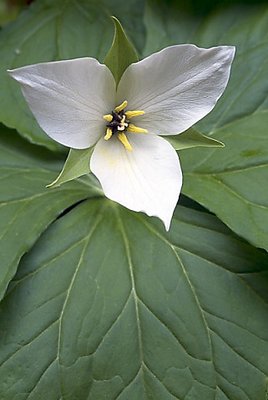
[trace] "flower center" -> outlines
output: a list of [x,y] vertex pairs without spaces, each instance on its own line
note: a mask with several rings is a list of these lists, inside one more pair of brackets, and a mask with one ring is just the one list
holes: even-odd
[[127,102],[126,100],[115,108],[111,113],[103,116],[104,119],[108,122],[106,126],[107,127],[105,136],[104,137],[105,140],[109,140],[116,133],[117,137],[127,150],[131,151],[132,147],[128,140],[126,133],[145,133],[149,132],[146,129],[140,128],[130,123],[130,119],[134,117],[138,117],[139,116],[144,115],[145,112],[140,110],[130,111],[124,111],[127,106]]
[[121,132],[126,130],[129,124],[129,120],[127,120],[125,113],[124,115],[124,110],[120,111],[121,112],[112,111],[112,114],[111,114],[113,118],[106,126],[112,130],[112,135],[116,133]]

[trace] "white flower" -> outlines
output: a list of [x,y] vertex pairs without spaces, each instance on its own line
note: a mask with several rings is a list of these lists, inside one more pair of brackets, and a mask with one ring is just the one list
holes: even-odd
[[182,182],[182,175],[178,156],[169,142],[159,136],[178,134],[188,129],[211,111],[227,85],[235,47],[223,46],[206,49],[199,48],[193,45],[176,45],[165,49],[129,66],[124,73],[117,88],[112,74],[108,68],[92,58],[85,58],[32,65],[9,71],[12,77],[21,83],[23,93],[38,123],[51,138],[64,145],[76,149],[82,149],[95,146],[90,162],[90,168],[99,180],[106,196],[132,210],[145,212],[148,216],[157,216],[163,221],[167,230],[180,193]]

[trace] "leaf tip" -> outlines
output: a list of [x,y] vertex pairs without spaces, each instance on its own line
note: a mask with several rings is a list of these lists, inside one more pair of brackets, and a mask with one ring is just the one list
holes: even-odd
[[112,15],[111,18],[112,19],[114,23],[118,23],[120,26],[121,24],[118,18],[117,17]]
[[52,188],[58,187],[62,184],[60,183],[58,183],[59,177],[57,177],[54,181],[47,185],[45,187],[49,189],[54,189]]
[[109,68],[113,75],[117,85],[120,80],[122,75],[126,69],[130,64],[139,60],[137,52],[134,46],[128,37],[123,27],[117,17],[111,15],[111,18],[114,24],[114,32],[113,41],[110,49],[104,59],[104,64]]
[[225,146],[226,145],[222,142],[218,140],[216,141],[218,142],[216,146],[220,148],[224,148]]

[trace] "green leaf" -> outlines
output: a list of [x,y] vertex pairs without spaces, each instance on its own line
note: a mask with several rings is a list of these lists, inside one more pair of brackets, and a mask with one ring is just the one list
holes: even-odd
[[[165,14],[160,6],[153,4],[147,9],[145,23],[148,33],[144,54],[148,54],[169,45],[184,43],[193,43],[202,47],[212,47],[218,45],[231,45],[236,46],[236,53],[232,68],[230,80],[225,91],[213,111],[197,124],[197,130],[209,134],[234,120],[250,114],[259,109],[266,109],[268,105],[267,95],[268,89],[267,73],[268,65],[268,32],[267,28],[268,20],[268,6],[258,7],[232,7],[228,9],[223,9],[202,20],[172,9]],[[156,35],[156,29],[162,34]]]
[[186,43],[192,43],[190,39],[200,23],[200,18],[194,17],[185,11],[183,6],[190,2],[179,3],[175,2],[167,4],[160,0],[148,0],[144,16],[144,21],[146,29],[146,37],[145,46],[143,50],[143,55],[147,56],[168,46]]
[[236,53],[232,68],[230,80],[224,93],[211,113],[198,124],[198,129],[206,133],[211,133],[229,123],[251,114],[258,110],[267,109],[268,105],[268,83],[267,79],[268,59],[268,7],[267,6],[243,11],[242,7],[221,12],[213,16],[204,22],[192,39],[197,44],[204,47],[209,47],[217,44],[232,45],[236,46]]
[[220,141],[210,137],[204,135],[197,131],[192,128],[190,128],[190,129],[178,135],[170,136],[164,136],[165,139],[168,140],[175,150],[180,150],[197,147],[224,147],[224,143]]
[[0,251],[1,257],[0,280],[0,299],[2,298],[8,284],[15,273],[20,259],[32,246],[40,235],[54,219],[66,209],[82,199],[95,195],[97,191],[92,187],[77,182],[67,185],[62,189],[49,190],[44,186],[55,177],[55,171],[59,170],[62,160],[52,155],[45,150],[28,144],[18,137],[15,132],[1,127],[0,148],[0,171],[1,181],[0,204]]
[[268,11],[266,7],[244,13],[238,10],[232,13],[228,11],[218,14],[207,21],[197,33],[198,43],[203,46],[211,46],[215,41],[226,44],[234,44],[237,48],[237,52],[232,70],[231,79],[224,94],[213,111],[202,122],[198,124],[198,128],[213,135],[213,138],[219,139],[225,142],[226,148],[215,155],[214,151],[203,152],[198,154],[194,150],[190,150],[186,157],[182,159],[184,168],[187,173],[183,191],[215,213],[237,233],[241,235],[258,247],[268,248],[268,192],[267,183],[268,169],[267,135],[268,85],[267,79],[268,59]]
[[213,137],[222,139],[226,147],[220,151],[208,150],[190,150],[181,155],[181,159],[185,176],[183,192],[216,213],[222,220],[236,232],[244,237],[258,247],[262,247],[268,250],[268,187],[267,183],[268,171],[268,156],[267,139],[268,111],[261,111],[235,122],[217,131]]
[[[175,39],[188,36],[187,42],[192,42],[203,47],[208,47],[220,44],[236,46],[236,54],[233,65],[230,79],[225,92],[218,102],[214,110],[195,126],[196,130],[206,133],[211,137],[224,142],[227,146],[220,151],[200,149],[191,149],[181,155],[184,178],[183,192],[213,212],[237,233],[245,238],[258,247],[268,248],[268,205],[267,166],[268,162],[267,139],[268,82],[267,78],[268,62],[268,6],[244,9],[242,6],[215,13],[201,23],[196,31],[190,31],[190,24],[181,25],[177,32],[171,29],[174,23],[172,19],[165,19],[166,44],[171,44]],[[158,37],[156,35],[149,40],[151,44],[157,45]]]
[[148,399],[163,400],[186,399],[212,400],[216,398],[241,399],[259,400],[265,397],[268,369],[268,327],[267,286],[268,256],[237,239],[214,216],[178,207],[170,233],[165,233],[160,222],[128,211],[105,199],[92,199],[76,207],[52,225],[23,259],[1,307],[0,326],[4,334],[0,335],[0,397],[6,400],[13,400],[19,393],[22,400],[94,399],[121,400]]
[[[142,49],[144,38],[142,16],[144,4],[144,0],[131,0],[127,2],[120,0],[111,2],[107,0],[102,1],[94,0],[70,0],[66,2],[59,0],[36,1],[21,14],[18,19],[3,29],[0,33],[0,57],[1,61],[0,72],[0,83],[1,87],[0,96],[1,107],[0,112],[0,121],[6,125],[16,129],[31,142],[45,146],[52,150],[63,150],[65,149],[50,139],[41,129],[33,117],[22,95],[18,84],[9,77],[6,71],[18,67],[41,62],[58,60],[89,56],[95,57],[102,62],[111,44],[113,32],[110,15],[116,15],[126,27],[129,35],[133,40],[138,49]],[[131,8],[135,12],[130,12]]]
[[62,170],[58,176],[51,184],[46,186],[50,188],[57,187],[67,182],[75,179],[86,174],[90,174],[90,160],[93,148],[88,148],[86,149],[70,149],[68,156]]
[[126,68],[132,63],[138,61],[138,56],[136,50],[133,45],[129,40],[126,35],[120,22],[113,16],[114,27],[115,25],[115,31],[112,46],[105,58],[104,62],[111,71],[114,77],[117,84],[118,84]]

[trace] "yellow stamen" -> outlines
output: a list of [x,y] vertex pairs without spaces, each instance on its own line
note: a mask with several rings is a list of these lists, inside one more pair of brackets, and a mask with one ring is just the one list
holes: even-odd
[[113,116],[110,114],[106,114],[108,115],[104,115],[103,118],[105,120],[108,122],[111,122],[113,120]]
[[127,107],[128,102],[126,100],[119,105],[120,106],[115,107],[114,111],[117,113],[123,110]]
[[134,117],[141,116],[145,114],[145,112],[141,110],[136,110],[134,111],[126,111],[125,114],[128,120],[129,119],[130,119]]
[[128,132],[135,133],[148,133],[148,130],[146,129],[141,128],[134,126],[136,125],[130,124],[129,125],[127,129]]
[[119,133],[117,136],[120,141],[128,151],[132,151],[132,147],[129,142],[126,135],[123,133]]
[[104,137],[105,140],[109,140],[111,138],[112,134],[112,129],[111,128],[107,128],[106,133],[106,135]]

